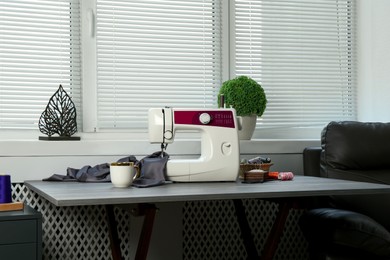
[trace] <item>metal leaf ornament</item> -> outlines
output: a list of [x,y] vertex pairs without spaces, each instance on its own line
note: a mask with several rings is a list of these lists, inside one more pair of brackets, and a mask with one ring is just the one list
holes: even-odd
[[[39,130],[44,134],[48,135],[49,140],[53,139],[53,135],[57,134],[60,136],[59,140],[65,140],[72,139],[70,136],[77,132],[77,120],[76,122],[77,115],[75,106],[73,102],[70,97],[63,88],[61,84],[58,89],[50,99],[48,103],[39,120]],[[47,139],[40,137],[40,139]]]

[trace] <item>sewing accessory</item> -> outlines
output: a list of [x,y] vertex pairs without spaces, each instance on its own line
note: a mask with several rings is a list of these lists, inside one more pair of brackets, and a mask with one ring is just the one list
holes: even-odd
[[263,157],[259,156],[260,157],[256,157],[248,160],[248,163],[253,164],[269,163],[271,163],[271,159],[267,157]]
[[[272,163],[251,163],[253,164],[247,163],[241,163],[240,166],[239,174],[239,178],[240,180],[244,180],[245,171],[246,172],[248,172],[255,169],[259,169],[268,172],[266,173],[266,177],[267,177],[270,167],[274,164]],[[245,162],[244,159],[243,162]]]
[[292,180],[294,178],[294,174],[291,172],[269,172],[268,174],[268,178],[272,179],[283,180]]
[[280,180],[292,180],[294,178],[294,174],[291,172],[280,172],[278,178]]
[[248,171],[244,173],[243,183],[255,183],[264,182],[265,178],[265,176],[267,173],[268,172],[260,169],[254,169],[249,171]]

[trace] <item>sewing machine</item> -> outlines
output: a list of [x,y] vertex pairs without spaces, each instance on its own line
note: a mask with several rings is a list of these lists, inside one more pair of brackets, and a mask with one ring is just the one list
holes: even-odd
[[149,141],[152,143],[160,143],[164,151],[168,144],[173,143],[176,131],[185,130],[195,130],[201,132],[201,153],[199,158],[193,159],[170,159],[167,164],[167,176],[171,181],[184,182],[225,181],[236,181],[239,169],[239,145],[236,116],[234,109],[189,109],[167,108],[153,108],[149,110]]

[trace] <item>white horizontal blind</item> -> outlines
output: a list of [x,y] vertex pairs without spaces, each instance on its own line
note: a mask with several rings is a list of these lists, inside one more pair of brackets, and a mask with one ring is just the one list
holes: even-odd
[[147,112],[149,107],[215,107],[217,91],[221,84],[221,72],[220,5],[219,1],[209,0],[176,1],[172,0],[162,1],[147,0],[137,1],[123,1],[97,0],[97,58],[98,104],[98,129],[104,129],[147,128]]
[[79,48],[79,12],[78,1],[69,0],[1,1],[0,6],[0,129],[38,129],[38,121],[50,98],[58,90],[60,83],[71,97],[80,115],[80,75]]
[[282,128],[306,126],[322,126],[332,120],[351,120],[356,119],[355,105],[355,12],[355,2],[344,0],[275,0],[247,1],[235,0],[235,62],[234,67],[236,75],[249,75],[259,82],[265,89],[268,101],[266,110],[262,118],[258,120],[258,126]]

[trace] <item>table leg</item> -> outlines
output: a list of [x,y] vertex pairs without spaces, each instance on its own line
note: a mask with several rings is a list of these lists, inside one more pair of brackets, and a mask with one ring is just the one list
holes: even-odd
[[135,257],[135,260],[146,260],[149,247],[153,228],[154,221],[157,209],[154,204],[140,204],[139,203],[137,211],[133,211],[133,215],[140,216],[144,216],[144,219],[142,228],[139,240]]
[[293,207],[294,203],[292,200],[287,199],[285,200],[280,200],[278,206],[278,212],[275,220],[271,230],[264,247],[261,259],[264,260],[272,260],[275,254],[282,235],[285,224],[286,221],[291,208]]
[[114,260],[122,260],[120,245],[120,242],[117,229],[117,224],[115,219],[114,206],[112,205],[107,205],[105,206],[106,210],[106,215],[108,226],[110,242],[112,258]]
[[241,236],[247,253],[247,258],[248,260],[259,259],[259,256],[254,242],[252,233],[246,216],[245,209],[245,208],[241,199],[233,199],[237,220],[240,227],[241,232]]
[[233,201],[235,208],[237,219],[241,230],[241,234],[245,248],[247,252],[248,257],[246,258],[249,260],[257,259],[268,260],[272,260],[275,254],[283,232],[288,215],[291,209],[296,204],[295,201],[288,199],[278,200],[278,211],[277,215],[267,239],[261,257],[258,254],[253,238],[249,224],[246,217],[245,209],[243,205],[242,200],[238,199],[234,199]]

